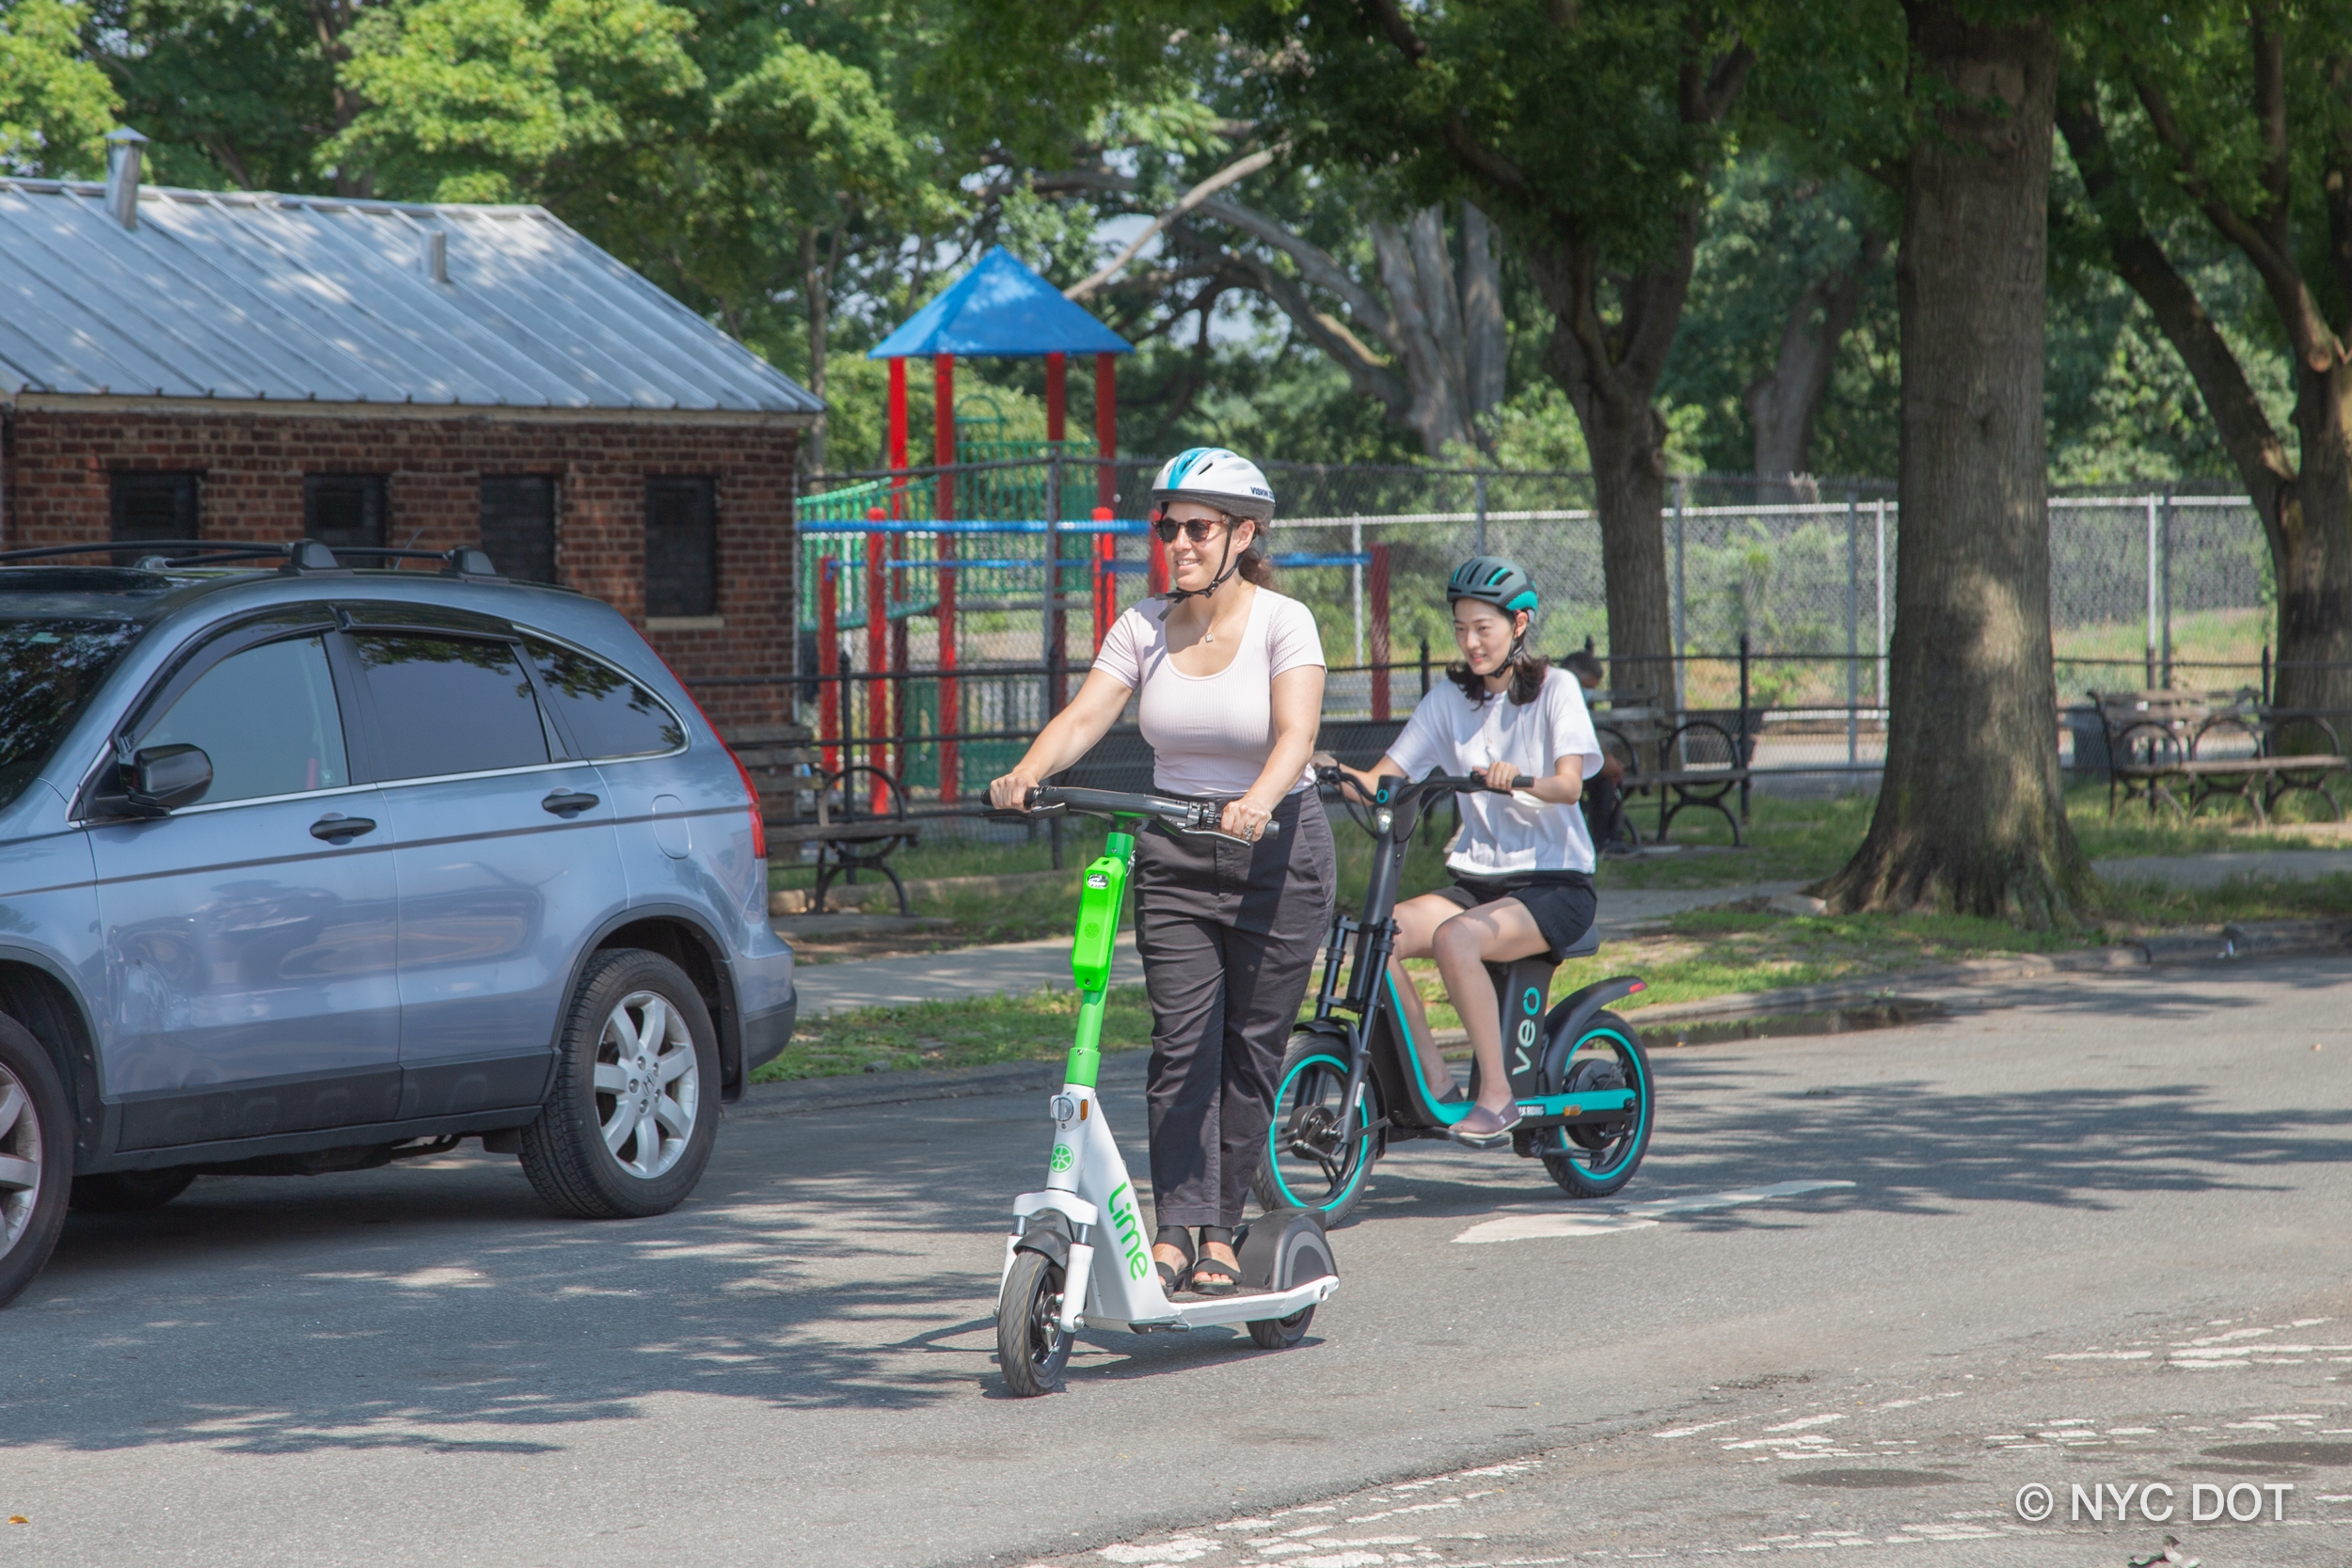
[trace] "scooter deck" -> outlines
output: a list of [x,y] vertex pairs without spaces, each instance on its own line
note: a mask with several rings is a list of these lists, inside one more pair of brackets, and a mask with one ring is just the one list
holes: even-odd
[[1282,1291],[1253,1293],[1171,1305],[1173,1315],[1163,1318],[1120,1320],[1089,1313],[1083,1322],[1092,1328],[1128,1328],[1134,1330],[1187,1330],[1200,1327],[1223,1326],[1289,1317],[1327,1301],[1339,1286],[1337,1275],[1325,1275]]

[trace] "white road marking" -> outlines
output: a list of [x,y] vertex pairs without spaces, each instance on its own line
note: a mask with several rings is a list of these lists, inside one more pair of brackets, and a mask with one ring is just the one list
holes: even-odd
[[1476,1243],[1590,1235],[1650,1227],[1665,1217],[1744,1205],[1825,1190],[1851,1188],[1855,1183],[1846,1180],[1794,1180],[1752,1188],[1657,1199],[1612,1212],[1562,1212],[1513,1214],[1476,1225],[1454,1238],[1456,1243]]

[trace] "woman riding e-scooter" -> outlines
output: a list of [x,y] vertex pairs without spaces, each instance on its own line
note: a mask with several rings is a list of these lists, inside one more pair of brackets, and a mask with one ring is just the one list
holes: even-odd
[[1477,1103],[1451,1131],[1454,1140],[1482,1149],[1506,1142],[1521,1117],[1504,1064],[1496,993],[1484,966],[1545,953],[1561,958],[1589,928],[1596,911],[1595,852],[1581,812],[1575,809],[1586,778],[1600,770],[1604,759],[1578,682],[1525,647],[1539,593],[1525,570],[1507,559],[1480,555],[1456,568],[1446,590],[1462,662],[1447,669],[1449,683],[1432,687],[1373,770],[1347,770],[1370,789],[1379,776],[1417,779],[1432,771],[1483,775],[1496,792],[1461,795],[1462,828],[1447,859],[1454,885],[1397,904],[1392,972],[1431,1084],[1452,1084],[1452,1074],[1431,1040],[1421,999],[1400,960],[1433,956],[1469,1036],[1477,1066]]
[[1175,834],[1154,824],[1136,848],[1136,936],[1153,1022],[1147,1093],[1157,1229],[1152,1253],[1166,1290],[1230,1296],[1242,1280],[1232,1238],[1265,1148],[1280,1062],[1332,911],[1336,879],[1332,835],[1308,766],[1320,721],[1326,664],[1311,611],[1272,590],[1265,544],[1275,499],[1258,467],[1224,449],[1191,449],[1163,466],[1152,490],[1172,584],[1163,602],[1132,607],[1113,624],[1076,698],[1046,725],[1015,768],[991,784],[993,805],[1021,809],[1029,790],[1082,758],[1136,696],[1140,729],[1154,754],[1154,788],[1163,795],[1222,801],[1221,837]]

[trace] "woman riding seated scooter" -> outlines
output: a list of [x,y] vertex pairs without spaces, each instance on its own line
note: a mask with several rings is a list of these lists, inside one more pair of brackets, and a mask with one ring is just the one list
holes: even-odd
[[1431,1040],[1421,999],[1400,960],[1433,956],[1470,1041],[1477,1069],[1475,1105],[1451,1131],[1455,1140],[1482,1149],[1505,1142],[1521,1118],[1504,1065],[1497,995],[1484,966],[1545,953],[1561,958],[1590,927],[1596,910],[1594,847],[1578,803],[1585,779],[1600,770],[1604,758],[1577,681],[1525,647],[1539,594],[1529,574],[1508,559],[1480,555],[1456,568],[1446,587],[1461,662],[1448,668],[1449,682],[1430,689],[1379,762],[1370,771],[1346,770],[1369,789],[1380,776],[1418,779],[1436,769],[1451,774],[1482,774],[1496,793],[1461,795],[1462,828],[1447,858],[1453,885],[1397,904],[1393,974],[1431,1085],[1453,1085],[1452,1073]]

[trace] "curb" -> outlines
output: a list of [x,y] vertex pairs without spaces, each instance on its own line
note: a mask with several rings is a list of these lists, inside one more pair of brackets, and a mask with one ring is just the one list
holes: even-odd
[[[739,1101],[723,1107],[723,1119],[763,1119],[861,1106],[1058,1090],[1064,1084],[1065,1060],[1057,1058],[960,1069],[919,1069],[753,1085]],[[1131,1074],[1139,1084],[1148,1051],[1139,1049],[1104,1053],[1098,1080],[1123,1083]]]
[[[1901,990],[1998,983],[2069,974],[2111,973],[2177,965],[2209,965],[2244,960],[2341,954],[2352,945],[2352,921],[2309,920],[2230,925],[2214,933],[2155,937],[2103,948],[2051,955],[2030,955],[1870,974],[1818,985],[1714,997],[1634,1010],[1628,1018],[1633,1024],[1797,1012],[1877,999]],[[722,1109],[723,1119],[763,1119],[863,1106],[1026,1092],[1050,1092],[1061,1086],[1063,1063],[1057,1059],[956,1069],[914,1069],[752,1085],[741,1100]],[[1147,1053],[1139,1050],[1105,1054],[1105,1073],[1140,1064]],[[1436,1032],[1435,1043],[1446,1048],[1468,1043],[1459,1029]]]
[[2319,956],[2341,953],[2352,942],[2352,921],[2311,920],[2233,924],[2217,932],[2152,937],[2112,946],[2052,955],[2028,955],[1876,974],[1811,986],[1725,995],[1637,1009],[1626,1015],[1634,1023],[1783,1013],[1866,1001],[1906,990],[1990,984],[2071,974],[2106,973],[2181,964],[2214,964],[2244,959]]

